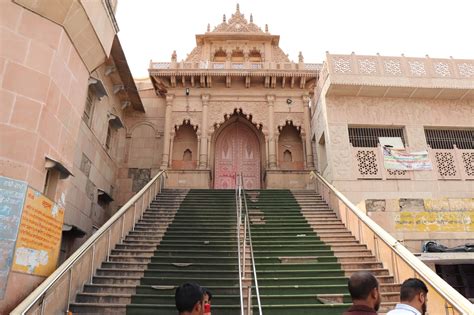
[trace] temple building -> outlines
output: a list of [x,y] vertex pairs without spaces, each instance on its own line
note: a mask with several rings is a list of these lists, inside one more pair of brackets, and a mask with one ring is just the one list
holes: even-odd
[[320,65],[305,63],[301,52],[298,62],[291,62],[279,46],[279,35],[271,35],[267,25],[264,31],[254,23],[252,15],[248,21],[238,9],[227,21],[224,15],[223,22],[211,30],[209,25],[205,34],[196,34],[196,47],[181,62],[173,52],[170,62],[151,62],[149,71],[152,85],[140,88],[140,95],[147,110],[142,114],[137,113],[126,118],[128,136],[125,148],[128,159],[126,166],[138,174],[145,169],[168,169],[168,183],[173,187],[194,188],[233,188],[235,184],[235,174],[243,173],[248,188],[304,188],[308,183],[307,171],[315,169],[310,136],[310,113],[309,106]]
[[[357,270],[370,270],[380,279],[385,312],[397,303],[401,281],[414,276],[423,279],[430,288],[430,312],[443,308],[447,314],[462,314],[473,306],[464,297],[474,299],[473,252],[425,253],[428,240],[461,250],[474,240],[474,60],[327,53],[323,63],[306,63],[302,51],[294,63],[279,45],[280,36],[272,34],[268,25],[258,26],[252,15],[244,16],[238,4],[234,13],[196,37],[196,46],[185,58],[170,50],[170,61],[150,61],[148,79],[133,79],[117,34],[116,1],[45,1],[13,0],[0,3],[0,315],[17,307],[22,314],[175,312],[171,298],[177,285],[195,277],[214,285],[225,302],[216,302],[216,313],[243,314],[243,302],[257,314],[256,298],[251,278],[261,274],[264,312],[338,314],[350,304],[346,278]],[[240,242],[240,231],[254,231],[257,263],[241,258],[240,250],[252,251],[252,238]],[[236,199],[247,201],[253,207],[243,213]],[[202,264],[203,257],[217,263]]]

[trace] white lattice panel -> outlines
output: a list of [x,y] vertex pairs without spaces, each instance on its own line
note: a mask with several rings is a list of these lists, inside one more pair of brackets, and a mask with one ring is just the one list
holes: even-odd
[[474,179],[474,150],[459,150],[460,154],[461,163],[461,167],[463,174],[466,179]]
[[377,148],[354,148],[355,167],[355,171],[357,178],[365,179],[366,178],[377,179],[382,178],[381,170],[380,165],[380,158],[379,153]]
[[455,151],[453,150],[433,150],[433,157],[437,167],[438,177],[444,179],[460,179],[460,174],[458,170]]

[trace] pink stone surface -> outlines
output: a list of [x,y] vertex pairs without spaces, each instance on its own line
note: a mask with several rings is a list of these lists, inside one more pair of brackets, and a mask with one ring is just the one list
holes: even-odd
[[260,189],[260,156],[259,143],[256,135],[250,128],[242,123],[235,122],[225,128],[219,136],[216,143],[215,168],[216,177],[214,187],[217,189],[228,189],[235,188],[235,178],[236,174],[242,173],[244,178],[244,184],[246,189]]

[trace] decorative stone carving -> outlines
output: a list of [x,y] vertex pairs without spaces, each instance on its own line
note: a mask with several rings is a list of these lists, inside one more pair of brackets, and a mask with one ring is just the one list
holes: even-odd
[[469,77],[474,77],[474,66],[473,64],[463,63],[458,65],[459,73],[462,77],[471,78]]
[[281,128],[285,126],[288,123],[292,122],[293,126],[298,127],[296,128],[304,133],[305,132],[304,128],[303,113],[279,113],[275,112],[275,128]]
[[367,59],[359,60],[358,59],[359,67],[359,72],[363,74],[369,74],[367,75],[376,74],[377,71],[376,62],[375,60],[371,60],[366,58]]
[[344,178],[350,178],[351,176],[351,165],[352,161],[351,157],[350,150],[334,150],[333,153],[333,160],[332,160],[334,167],[334,172],[335,178],[341,179]]
[[435,158],[436,162],[437,162],[439,175],[443,176],[444,177],[455,177],[457,174],[455,165],[455,161],[454,154],[451,152],[436,152],[435,154]]
[[349,139],[348,130],[347,126],[331,126],[329,129],[329,133],[331,145],[335,147],[336,148],[341,148],[343,149],[347,147],[348,141],[347,139]]
[[198,62],[202,60],[201,51],[202,53],[202,47],[200,46],[196,46],[187,57],[186,60],[186,62]]
[[241,14],[238,7],[236,11],[232,16],[227,22],[224,14],[223,18],[223,22],[214,28],[213,32],[239,32],[264,33],[258,26],[253,23],[253,16],[251,16],[251,20],[249,24],[247,20],[246,20],[243,14]]
[[423,63],[419,61],[409,61],[408,63],[410,68],[411,74],[415,76],[426,76],[427,73],[426,72],[425,68],[424,63]]
[[388,60],[384,61],[384,70],[385,74],[389,74],[391,75],[398,76],[402,74],[400,61],[391,59],[392,60]]
[[358,170],[361,176],[374,176],[379,175],[378,172],[377,159],[376,155],[373,151],[369,150],[365,150],[359,149],[356,155]]
[[451,75],[450,69],[448,64],[443,62],[436,62],[434,66],[436,74],[443,77],[450,77]]
[[470,177],[474,177],[474,153],[472,152],[463,152],[461,156],[462,158],[465,174]]
[[185,122],[189,122],[193,127],[196,131],[201,125],[200,123],[202,120],[200,111],[199,113],[195,112],[173,112],[172,115],[172,121],[171,128],[173,129],[180,126]]
[[287,55],[286,55],[280,47],[276,46],[272,46],[272,61],[277,62],[290,62]]
[[340,57],[342,58],[334,58],[333,61],[334,72],[339,73],[352,73],[351,64],[350,60],[348,58],[344,58]]
[[[208,120],[209,130],[212,133],[214,126],[218,128],[221,125],[234,113],[240,113],[246,117],[250,121],[259,129],[263,127],[267,128],[268,124],[268,113],[267,106],[266,102],[255,102],[244,104],[229,102],[209,102],[209,116]],[[243,107],[246,110],[242,110]]]
[[176,62],[177,60],[177,55],[176,50],[174,50],[171,56],[171,60],[172,62]]

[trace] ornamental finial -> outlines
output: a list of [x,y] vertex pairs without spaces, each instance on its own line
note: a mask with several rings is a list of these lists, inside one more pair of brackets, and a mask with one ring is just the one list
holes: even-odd
[[268,28],[268,24],[265,24],[265,32],[268,33],[269,32]]
[[207,28],[207,32],[210,32],[210,23],[208,23]]
[[236,8],[236,12],[239,12],[240,11],[240,7],[238,3],[237,2]]
[[226,23],[226,16],[227,15],[223,14],[223,23]]
[[250,23],[253,23],[253,16],[254,15],[250,14]]

